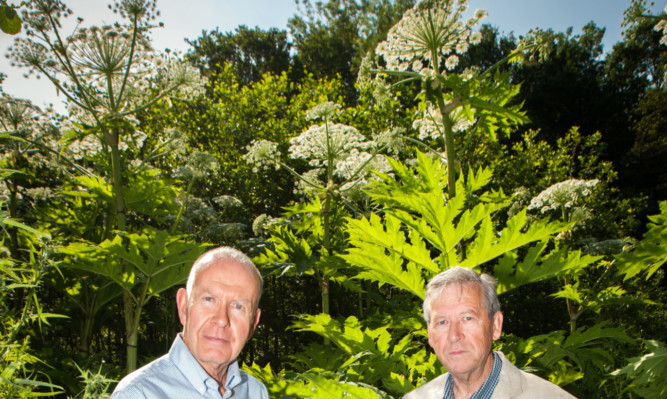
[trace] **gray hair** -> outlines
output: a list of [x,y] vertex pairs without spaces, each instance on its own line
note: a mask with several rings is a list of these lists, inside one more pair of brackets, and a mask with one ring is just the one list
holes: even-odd
[[479,274],[472,269],[459,266],[455,266],[440,273],[433,277],[429,282],[427,286],[423,307],[424,318],[428,325],[430,318],[431,303],[441,294],[448,285],[453,284],[457,284],[461,285],[468,284],[478,284],[482,287],[484,305],[485,305],[489,318],[493,321],[493,317],[500,309],[500,303],[497,296],[496,287],[496,280],[488,274]]
[[257,307],[261,298],[263,287],[263,279],[258,269],[252,260],[244,253],[232,247],[219,247],[207,251],[198,258],[194,263],[190,271],[186,285],[186,289],[189,302],[198,275],[207,268],[213,265],[228,262],[236,263],[245,266],[255,275],[259,289],[257,303],[254,307]]

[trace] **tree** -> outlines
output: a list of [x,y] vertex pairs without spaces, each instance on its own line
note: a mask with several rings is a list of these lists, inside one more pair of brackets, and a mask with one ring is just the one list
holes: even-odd
[[632,110],[631,117],[631,130],[634,134],[635,138],[633,145],[624,158],[624,164],[627,168],[624,174],[624,178],[632,182],[633,186],[655,199],[667,198],[667,172],[664,167],[667,154],[667,138],[664,133],[667,128],[667,92],[663,89],[651,89],[644,93]]
[[226,64],[230,65],[238,83],[243,86],[259,82],[266,73],[278,75],[289,70],[290,64],[290,50],[291,46],[288,42],[286,32],[274,28],[264,31],[258,28],[250,29],[241,24],[234,32],[221,33],[217,30],[209,32],[203,31],[201,36],[194,40],[186,40],[193,47],[184,58],[200,69],[201,74],[214,81],[223,70]]
[[649,15],[644,1],[634,1],[625,13],[624,24],[627,28],[624,32],[624,40],[616,44],[606,60],[606,73],[605,83],[610,94],[618,98],[623,107],[624,123],[626,127],[624,146],[616,150],[615,162],[619,166],[621,184],[636,192],[641,192],[650,195],[650,210],[657,211],[657,200],[664,198],[664,177],[660,172],[663,168],[658,160],[664,151],[664,142],[656,134],[664,120],[662,109],[667,69],[667,51],[665,51],[664,37],[658,29],[660,17]]
[[517,67],[512,75],[514,80],[521,83],[520,101],[524,101],[524,108],[531,123],[525,125],[522,129],[540,129],[542,139],[552,144],[573,126],[578,126],[584,136],[600,130],[606,142],[610,143],[615,140],[613,147],[614,152],[623,147],[620,141],[624,140],[627,147],[627,135],[622,134],[625,125],[621,124],[620,128],[614,126],[620,120],[609,121],[616,115],[622,120],[622,105],[616,102],[613,96],[607,95],[602,84],[603,64],[599,59],[602,54],[601,40],[604,34],[604,28],[599,28],[592,22],[584,26],[582,34],[573,36],[570,28],[566,33],[542,32],[542,40],[549,44],[550,48],[545,60]]

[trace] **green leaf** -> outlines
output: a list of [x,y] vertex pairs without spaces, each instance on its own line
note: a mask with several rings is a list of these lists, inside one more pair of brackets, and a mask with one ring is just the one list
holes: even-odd
[[548,241],[542,241],[528,249],[527,254],[521,262],[517,263],[513,253],[506,254],[494,268],[494,275],[498,283],[497,289],[499,294],[506,292],[521,286],[578,271],[597,261],[600,258],[587,255],[582,255],[580,251],[555,250],[548,254],[544,253],[547,247]]
[[567,225],[540,220],[532,223],[526,230],[525,227],[528,223],[528,219],[526,215],[526,209],[524,209],[514,216],[507,222],[507,226],[499,232],[494,229],[494,225],[490,218],[483,221],[475,239],[472,244],[468,246],[467,250],[468,254],[465,260],[461,262],[461,266],[468,267],[475,267],[511,251],[530,243],[547,239],[558,233],[567,229]]
[[310,245],[306,239],[298,236],[292,232],[288,226],[279,226],[272,231],[272,235],[270,242],[274,244],[273,250],[267,249],[263,255],[259,256],[256,260],[258,264],[281,263],[288,263],[296,266],[296,272],[300,274],[306,273],[312,270],[315,265],[315,259]]
[[377,281],[380,285],[389,284],[412,293],[417,296],[423,298],[425,287],[425,281],[421,274],[421,269],[426,268],[434,273],[439,270],[438,266],[430,259],[430,253],[417,236],[411,236],[416,241],[414,245],[407,241],[398,219],[387,214],[384,225],[377,215],[371,214],[370,219],[349,219],[348,224],[349,241],[351,245],[346,254],[340,256],[352,265],[361,267],[363,271],[357,277]]
[[308,397],[315,397],[323,399],[338,399],[348,397],[363,399],[372,399],[383,398],[387,397],[376,388],[359,382],[342,382],[334,381],[318,374],[308,373],[304,373],[299,376],[311,385],[312,390]]
[[645,274],[647,279],[657,272],[660,268],[667,260],[667,201],[660,202],[660,209],[661,213],[658,215],[649,216],[650,223],[647,225],[648,229],[643,238],[636,246],[632,252],[624,253],[616,256],[618,264],[619,272],[624,275],[624,281],[641,274]]
[[633,382],[625,389],[632,391],[642,397],[652,397],[659,398],[667,396],[667,348],[662,342],[653,340],[645,340],[644,344],[648,352],[641,356],[629,358],[626,366],[611,373],[613,375],[623,375]]
[[49,240],[51,239],[51,236],[47,233],[42,232],[26,225],[22,223],[15,219],[9,218],[4,218],[0,220],[0,224],[2,224],[18,228],[30,233],[40,238],[45,238]]
[[[118,259],[108,255],[106,248],[87,242],[84,241],[72,243],[60,249],[59,252],[68,256],[62,264],[65,267],[105,276],[113,281],[127,291],[131,291],[135,283],[135,274],[131,271],[125,270],[122,266]],[[121,238],[117,235],[112,241],[103,243],[104,246],[113,245],[114,241],[120,242]]]
[[16,11],[10,6],[2,4],[4,5],[0,5],[0,29],[5,33],[13,35],[20,32],[22,22]]

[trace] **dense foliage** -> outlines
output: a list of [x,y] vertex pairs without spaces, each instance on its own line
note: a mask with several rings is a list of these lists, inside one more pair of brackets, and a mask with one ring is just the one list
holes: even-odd
[[233,32],[203,32],[187,55],[157,54],[149,45],[158,5],[154,0],[122,0],[113,5],[120,22],[108,26],[79,28],[69,37],[60,32],[60,20],[73,14],[60,0],[36,0],[16,7],[0,2],[0,26],[5,33],[17,34],[16,21],[25,28],[9,51],[14,63],[51,81],[68,99],[68,115],[56,115],[3,93],[0,103],[0,177],[0,326],[0,397],[105,398],[120,377],[166,352],[180,327],[173,298],[195,258],[210,245],[234,245],[253,256],[265,278],[261,324],[242,354],[244,367],[267,385],[273,397],[396,398],[445,371],[428,346],[420,308],[428,278],[455,264],[493,273],[506,319],[502,338],[494,344],[518,366],[550,380],[581,398],[658,398],[667,395],[665,263],[667,259],[667,204],[665,197],[667,14],[650,15],[643,0],[634,0],[626,12],[624,38],[605,54],[600,44],[605,31],[589,23],[580,35],[537,30],[522,38],[500,37],[496,28],[480,24],[486,13],[478,10],[466,21],[466,1],[428,0],[298,1],[301,12],[289,21],[290,32],[239,27]]

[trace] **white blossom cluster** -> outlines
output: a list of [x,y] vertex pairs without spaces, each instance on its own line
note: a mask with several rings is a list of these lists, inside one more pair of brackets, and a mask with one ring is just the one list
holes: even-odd
[[[331,122],[330,119],[341,114],[340,106],[332,102],[325,102],[314,107],[307,112],[307,119],[313,120],[322,119],[322,123],[312,125],[305,131],[290,140],[289,158],[306,160],[311,168],[300,175],[295,187],[295,193],[307,195],[326,189],[333,188],[342,192],[353,189],[359,190],[366,182],[371,170],[385,173],[392,170],[386,158],[372,154],[380,147],[398,150],[401,130],[396,129],[376,135],[379,142],[368,140],[352,126]],[[276,143],[264,140],[257,140],[247,147],[248,153],[242,158],[248,163],[253,165],[253,171],[280,167],[279,152]],[[341,182],[339,187],[329,179],[334,177]]]
[[34,188],[30,188],[26,190],[27,194],[31,197],[36,200],[46,200],[52,197],[53,193],[54,193],[52,189],[48,187],[38,187]]
[[[417,119],[413,123],[413,128],[419,131],[419,140],[433,139],[437,139],[445,135],[444,130],[443,118],[441,113],[433,104],[429,103],[429,105],[422,113],[422,117]],[[470,127],[472,123],[465,113],[463,108],[458,108],[451,112],[449,116],[454,121],[452,128],[453,132],[460,132],[464,131]]]
[[270,217],[272,216],[266,214],[262,214],[255,218],[252,224],[252,229],[253,233],[257,236],[261,236],[267,233],[271,226],[275,225],[281,222],[282,219],[278,218]]
[[291,140],[290,153],[291,158],[309,160],[309,164],[312,168],[303,174],[295,189],[297,194],[310,194],[316,191],[315,186],[326,187],[328,183],[326,179],[326,167],[332,167],[334,176],[344,181],[339,190],[349,198],[353,192],[360,192],[361,188],[367,185],[367,180],[371,170],[385,173],[390,171],[391,167],[385,157],[371,154],[368,150],[378,147],[378,143],[371,141],[366,141],[364,136],[351,126],[327,122],[326,124],[312,126],[305,132]]
[[405,134],[405,129],[401,128],[394,128],[373,135],[373,140],[376,144],[377,148],[385,148],[388,153],[399,154],[405,147],[405,143],[402,136]]
[[266,140],[256,140],[246,147],[247,153],[241,158],[247,163],[253,165],[253,172],[257,173],[261,170],[268,170],[273,169],[278,170],[280,167],[279,159],[280,155],[277,143]]
[[68,147],[68,151],[71,157],[75,160],[80,161],[86,159],[91,159],[97,156],[103,151],[103,147],[98,137],[94,135],[87,135],[72,142]]
[[322,170],[318,168],[314,169],[310,169],[300,175],[298,180],[297,180],[293,191],[295,195],[299,195],[306,196],[315,195],[319,193],[320,187],[326,187],[326,182],[322,177]]
[[364,151],[358,151],[357,149],[353,149],[345,158],[336,163],[335,167],[334,174],[346,180],[355,180],[361,177],[369,175],[370,171],[373,170],[384,173],[389,172],[391,168],[390,164],[384,156],[373,156],[369,153]]
[[333,102],[330,101],[321,103],[313,107],[306,112],[306,120],[315,120],[319,119],[324,120],[331,120],[341,114],[341,106]]
[[29,101],[12,98],[8,96],[0,97],[0,125],[4,131],[15,131],[23,124],[30,123],[37,108],[32,105]]
[[462,15],[467,9],[468,0],[422,0],[404,14],[403,18],[389,30],[386,41],[379,43],[375,52],[385,60],[387,69],[394,71],[412,71],[427,76],[444,72],[443,67],[451,72],[458,65],[459,57],[467,52],[469,45],[479,43],[482,37],[480,32],[473,32],[473,27],[488,14],[483,10],[476,10],[473,17],[464,22],[460,20]]
[[54,123],[55,117],[52,108],[43,111],[26,100],[17,99],[4,94],[0,99],[0,129],[9,133],[23,141],[12,140],[6,141],[3,149],[5,152],[12,151],[28,160],[34,167],[44,167],[54,169],[58,169],[63,166],[56,161],[57,155],[62,147],[58,140],[59,136],[58,126]]
[[174,177],[186,180],[197,178],[201,178],[215,172],[219,166],[216,158],[209,153],[200,151],[194,151],[188,155],[185,165],[174,170]]
[[529,210],[536,209],[543,213],[553,210],[560,210],[566,208],[573,208],[579,204],[582,198],[591,194],[593,187],[600,182],[596,179],[589,180],[571,179],[554,184],[543,191],[537,196],[532,199],[528,208]]
[[12,194],[11,193],[4,182],[3,181],[1,185],[0,183],[0,206],[1,204],[9,202]]
[[187,138],[185,134],[176,128],[168,128],[166,131],[157,137],[158,146],[163,147],[174,157],[180,160],[184,160],[187,156],[187,150],[189,147]]
[[328,122],[318,125],[312,125],[304,132],[290,140],[289,154],[292,159],[304,159],[309,161],[309,165],[316,168],[324,166],[330,160],[338,161],[345,158],[353,150],[368,149],[374,144],[367,142],[365,137],[359,133],[356,128],[347,125]]

